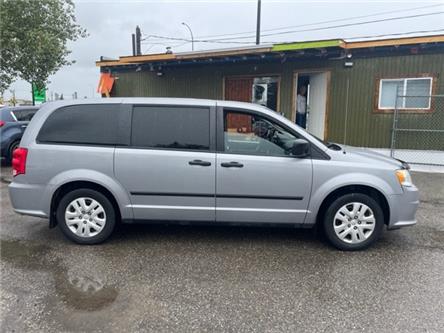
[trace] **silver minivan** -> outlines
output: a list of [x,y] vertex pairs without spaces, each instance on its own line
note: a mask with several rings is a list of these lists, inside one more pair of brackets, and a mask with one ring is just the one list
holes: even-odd
[[58,225],[68,238],[80,244],[100,243],[109,237],[117,223],[137,223],[198,221],[214,224],[276,224],[297,227],[320,227],[332,245],[343,250],[356,250],[366,248],[376,240],[384,228],[393,229],[416,224],[415,215],[419,200],[418,189],[412,184],[408,164],[370,151],[321,141],[282,116],[260,105],[237,102],[192,99],[154,98],[109,98],[94,100],[53,102],[45,104],[31,121],[13,157],[13,181],[9,187],[12,204],[17,213],[48,218],[50,228]]

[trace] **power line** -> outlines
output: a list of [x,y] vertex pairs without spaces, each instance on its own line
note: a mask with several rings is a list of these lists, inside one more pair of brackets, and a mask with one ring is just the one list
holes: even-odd
[[172,44],[162,43],[153,42],[155,43],[143,43],[141,44],[146,44],[150,45],[145,49],[144,55],[145,54],[152,49],[157,46],[161,46],[174,48],[178,48],[185,45],[191,43],[187,41],[183,43]]
[[[349,40],[358,39],[375,38],[395,36],[406,35],[420,33],[429,33],[444,32],[444,28],[439,29],[429,30],[423,30],[404,32],[388,34],[371,35],[365,36],[343,37],[339,39]],[[231,41],[225,41],[227,42],[222,41],[202,40],[195,40],[195,42],[206,43],[212,43],[231,44],[235,43],[240,44],[255,44],[255,42],[251,42],[245,41],[241,42]],[[180,38],[164,36],[151,35],[148,37],[160,38],[169,40],[186,41],[186,43],[192,42],[185,38]],[[264,44],[282,43],[282,44],[295,42],[293,41],[265,41]],[[167,44],[161,43],[157,44],[162,44],[166,45]],[[178,44],[181,45],[183,44]]]
[[[286,26],[277,28],[267,29],[263,29],[262,32],[268,32],[281,30],[286,29],[303,27],[338,22],[342,21],[359,19],[389,14],[396,13],[406,12],[416,10],[426,9],[430,8],[444,6],[441,4],[437,4],[439,5],[434,5],[417,7],[400,10],[387,11],[374,13],[374,14],[365,15],[350,17],[336,19],[311,23],[292,26]],[[217,37],[231,36],[247,34],[255,33],[255,31],[247,31],[243,32],[211,35],[207,35],[201,36],[196,37],[197,39]]]
[[[255,42],[241,41],[232,41],[204,40],[194,40],[194,42],[207,43],[229,44],[248,44],[252,43],[255,44]],[[150,38],[154,38],[166,40],[178,41],[182,41],[191,42],[191,40],[187,38],[172,37],[168,36],[154,35],[148,35],[147,37],[143,39],[144,41]]]
[[[316,28],[286,31],[275,33],[261,34],[262,37],[283,35],[286,34],[290,34],[300,32],[316,31],[323,30],[340,28],[354,26],[384,22],[401,20],[421,17],[439,15],[444,13],[444,11],[436,12],[421,14],[412,15],[406,16],[396,17],[381,19],[352,23],[337,25]],[[224,41],[234,39],[238,39],[255,38],[254,34],[249,36],[237,37],[229,37],[225,38],[213,39],[211,40]]]
[[[444,32],[444,27],[439,29],[429,30],[423,30],[403,32],[387,34],[373,35],[367,36],[363,36],[347,37],[349,38],[342,37],[341,39],[347,40],[358,39],[375,38],[395,36],[406,35],[420,33],[431,33]],[[245,41],[241,42],[231,41],[223,41],[201,40],[195,40],[195,42],[204,43],[212,43],[231,44],[235,43],[240,44],[255,44],[255,42],[251,42]],[[153,35],[149,35],[148,38],[150,37],[162,39],[180,41],[184,41],[187,43],[191,42],[191,40],[184,38],[178,38],[174,37]],[[290,43],[295,41],[265,41],[264,44],[285,43]],[[159,43],[153,42],[157,44],[162,44],[167,45],[164,43]],[[146,44],[151,44],[150,42]],[[178,44],[181,45],[183,44]]]
[[170,46],[174,47],[173,46],[185,44],[189,43],[189,41],[187,41],[184,43],[173,44],[175,43],[168,43],[165,41],[154,41],[152,42],[141,42],[141,44],[146,45],[157,45]]
[[[339,28],[352,26],[369,24],[376,23],[399,20],[406,19],[443,14],[444,12],[435,12],[431,13],[428,13],[397,17],[388,18],[376,20],[360,22],[339,25],[316,28],[298,30],[288,31],[278,33],[264,34],[260,35],[263,37],[290,34],[298,32],[316,31],[323,30]],[[236,39],[240,39],[251,38],[256,37],[253,35],[251,36],[240,37],[232,38],[210,39],[195,39],[194,42],[207,43],[232,44],[254,44],[254,42],[242,41],[236,41]],[[171,40],[184,41],[191,42],[191,40],[186,38],[172,37],[168,36],[154,35],[149,35],[141,40],[146,40],[152,38]]]
[[[444,27],[439,29],[429,30],[423,30],[404,32],[395,33],[387,34],[371,35],[361,36],[347,37],[343,37],[340,39],[348,40],[363,39],[376,38],[387,37],[407,35],[415,34],[422,33],[420,34],[429,33],[433,33],[444,32]],[[145,44],[153,44],[145,50],[145,53],[150,50],[155,46],[161,45],[165,46],[169,46],[177,48],[192,42],[185,39],[179,39],[186,42],[182,43],[175,44],[159,43],[155,42],[151,43],[142,43]],[[265,41],[264,44],[270,44],[279,43],[283,44],[287,43],[291,43],[292,41],[285,42],[279,41],[280,42],[269,41]],[[208,41],[208,43],[216,43],[231,44],[234,42],[214,42]],[[238,42],[246,45],[246,43],[251,44],[255,44],[255,42]],[[168,39],[172,37],[163,37]],[[202,42],[201,40],[196,42]],[[174,38],[175,40],[178,38]]]

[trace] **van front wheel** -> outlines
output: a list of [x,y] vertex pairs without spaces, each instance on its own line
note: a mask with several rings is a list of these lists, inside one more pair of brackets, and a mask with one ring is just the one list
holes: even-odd
[[327,210],[324,217],[323,225],[326,236],[332,245],[341,250],[351,251],[364,249],[368,247],[377,240],[382,231],[384,223],[383,211],[379,203],[372,198],[364,194],[358,193],[352,193],[337,198],[330,206]]
[[56,212],[58,224],[66,237],[75,242],[81,244],[97,244],[106,240],[111,234],[115,226],[116,221],[115,212],[113,206],[107,197],[100,192],[90,189],[76,189],[64,195],[59,204]]

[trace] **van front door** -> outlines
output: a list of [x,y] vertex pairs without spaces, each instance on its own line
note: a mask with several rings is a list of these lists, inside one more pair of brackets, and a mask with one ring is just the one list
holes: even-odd
[[[265,117],[247,111],[229,110],[223,110],[223,116],[218,116],[218,149],[223,151],[217,153],[216,180],[216,221],[225,222],[238,222],[259,223],[263,222],[278,223],[303,223],[307,212],[312,180],[312,163],[310,158],[296,158],[291,155],[291,148],[297,136]],[[222,146],[219,141],[223,142]]]
[[130,194],[131,204],[135,219],[148,220],[184,220],[215,221],[215,159],[213,133],[215,121],[214,107],[170,106],[134,106],[132,114],[132,126],[130,147],[117,147],[115,153],[115,174],[117,178]]

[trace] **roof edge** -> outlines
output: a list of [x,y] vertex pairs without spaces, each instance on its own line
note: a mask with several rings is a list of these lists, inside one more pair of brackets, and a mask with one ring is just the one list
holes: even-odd
[[409,37],[382,39],[362,41],[349,41],[341,39],[335,39],[287,43],[280,43],[269,45],[261,45],[249,47],[198,51],[194,52],[166,53],[153,54],[134,56],[122,56],[117,60],[102,60],[96,61],[96,66],[101,67],[110,67],[124,65],[135,65],[145,63],[160,61],[175,61],[223,57],[278,52],[293,51],[311,49],[337,48],[348,49],[371,48],[377,47],[406,45],[436,43],[444,42],[444,34],[436,35]]
[[440,42],[444,42],[444,35],[431,35],[429,36],[423,36],[409,37],[397,38],[383,39],[363,41],[349,42],[345,41],[345,48],[348,49],[364,48],[371,47],[394,46],[402,45],[415,44],[433,43]]

